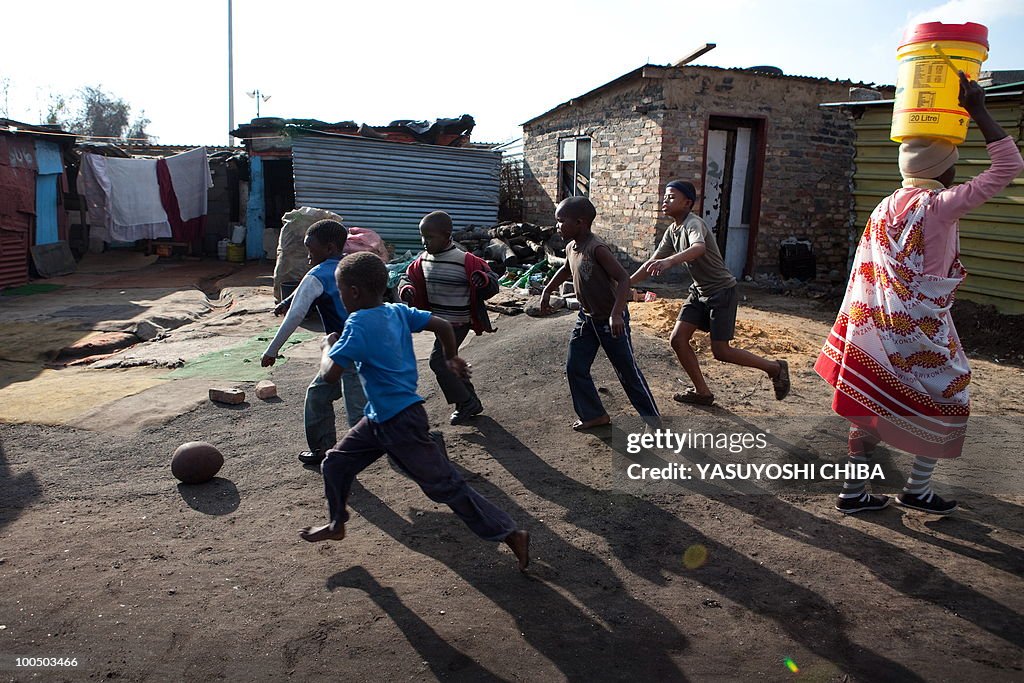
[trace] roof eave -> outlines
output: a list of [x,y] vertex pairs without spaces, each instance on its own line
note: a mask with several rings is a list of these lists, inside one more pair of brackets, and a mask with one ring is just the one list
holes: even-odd
[[523,126],[527,126],[556,112],[564,108],[570,107],[583,100],[591,97],[611,87],[631,80],[639,76],[643,78],[656,78],[654,70],[661,71],[669,67],[660,66],[649,64],[645,64],[585,93],[560,104],[549,110],[521,124]]

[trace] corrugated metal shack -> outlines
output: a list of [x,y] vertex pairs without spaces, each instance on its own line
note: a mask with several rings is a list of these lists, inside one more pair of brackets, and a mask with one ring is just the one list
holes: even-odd
[[68,225],[64,202],[68,187],[65,175],[64,155],[74,143],[75,136],[52,126],[37,126],[0,117],[0,288],[18,286],[29,282],[30,247],[68,240]]
[[[1024,315],[1024,178],[1017,178],[1005,191],[960,220],[961,260],[970,274],[958,291],[959,296],[980,303],[994,305],[1000,313]],[[898,167],[898,144],[888,139],[892,119],[893,99],[835,104],[849,109],[855,117],[856,148],[854,183],[856,221],[851,230],[851,244],[855,246],[871,212],[879,202],[902,183]],[[986,105],[1002,127],[1021,144],[1024,127],[1024,81],[987,88]],[[977,175],[989,165],[984,139],[972,123],[966,140],[959,148],[958,180],[962,182]]]
[[243,140],[250,159],[251,182],[247,218],[247,258],[263,257],[264,230],[281,229],[281,215],[299,206],[309,206],[331,210],[343,216],[347,224],[374,230],[399,251],[419,248],[418,221],[433,209],[451,212],[457,230],[471,224],[493,225],[497,218],[500,153],[467,148],[474,123],[469,115],[455,119],[439,119],[433,124],[397,120],[386,126],[373,127],[352,122],[329,123],[300,119],[262,118],[240,126],[231,134]]

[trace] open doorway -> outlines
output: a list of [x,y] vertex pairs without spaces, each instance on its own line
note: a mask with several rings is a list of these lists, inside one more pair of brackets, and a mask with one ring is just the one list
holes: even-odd
[[281,229],[283,224],[282,218],[285,213],[295,208],[295,198],[292,159],[288,158],[280,159],[266,158],[263,163],[265,198],[265,223],[267,229]]
[[706,138],[703,200],[701,217],[714,232],[726,266],[735,277],[740,278],[751,273],[758,226],[763,165],[765,120],[718,116],[712,116],[709,120]]

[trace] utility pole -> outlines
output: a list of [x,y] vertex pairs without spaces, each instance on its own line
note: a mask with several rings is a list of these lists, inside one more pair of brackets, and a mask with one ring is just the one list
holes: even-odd
[[234,129],[233,73],[233,38],[232,15],[232,0],[228,0],[228,111],[229,118],[228,139],[228,146],[235,145],[233,137],[230,132]]

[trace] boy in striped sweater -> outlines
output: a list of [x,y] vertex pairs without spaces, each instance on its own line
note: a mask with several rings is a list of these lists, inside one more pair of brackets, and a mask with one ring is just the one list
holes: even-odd
[[[455,330],[457,346],[461,345],[471,330],[479,335],[485,332],[494,332],[483,302],[498,292],[499,287],[497,277],[482,259],[460,249],[451,239],[453,227],[451,217],[443,211],[435,211],[422,218],[419,228],[425,252],[410,265],[399,286],[399,296],[402,301],[417,308],[430,311],[436,316],[450,323]],[[448,367],[441,344],[436,342],[429,363],[447,402],[456,406],[450,417],[450,425],[462,424],[483,411],[483,406],[471,382],[456,375]]]

